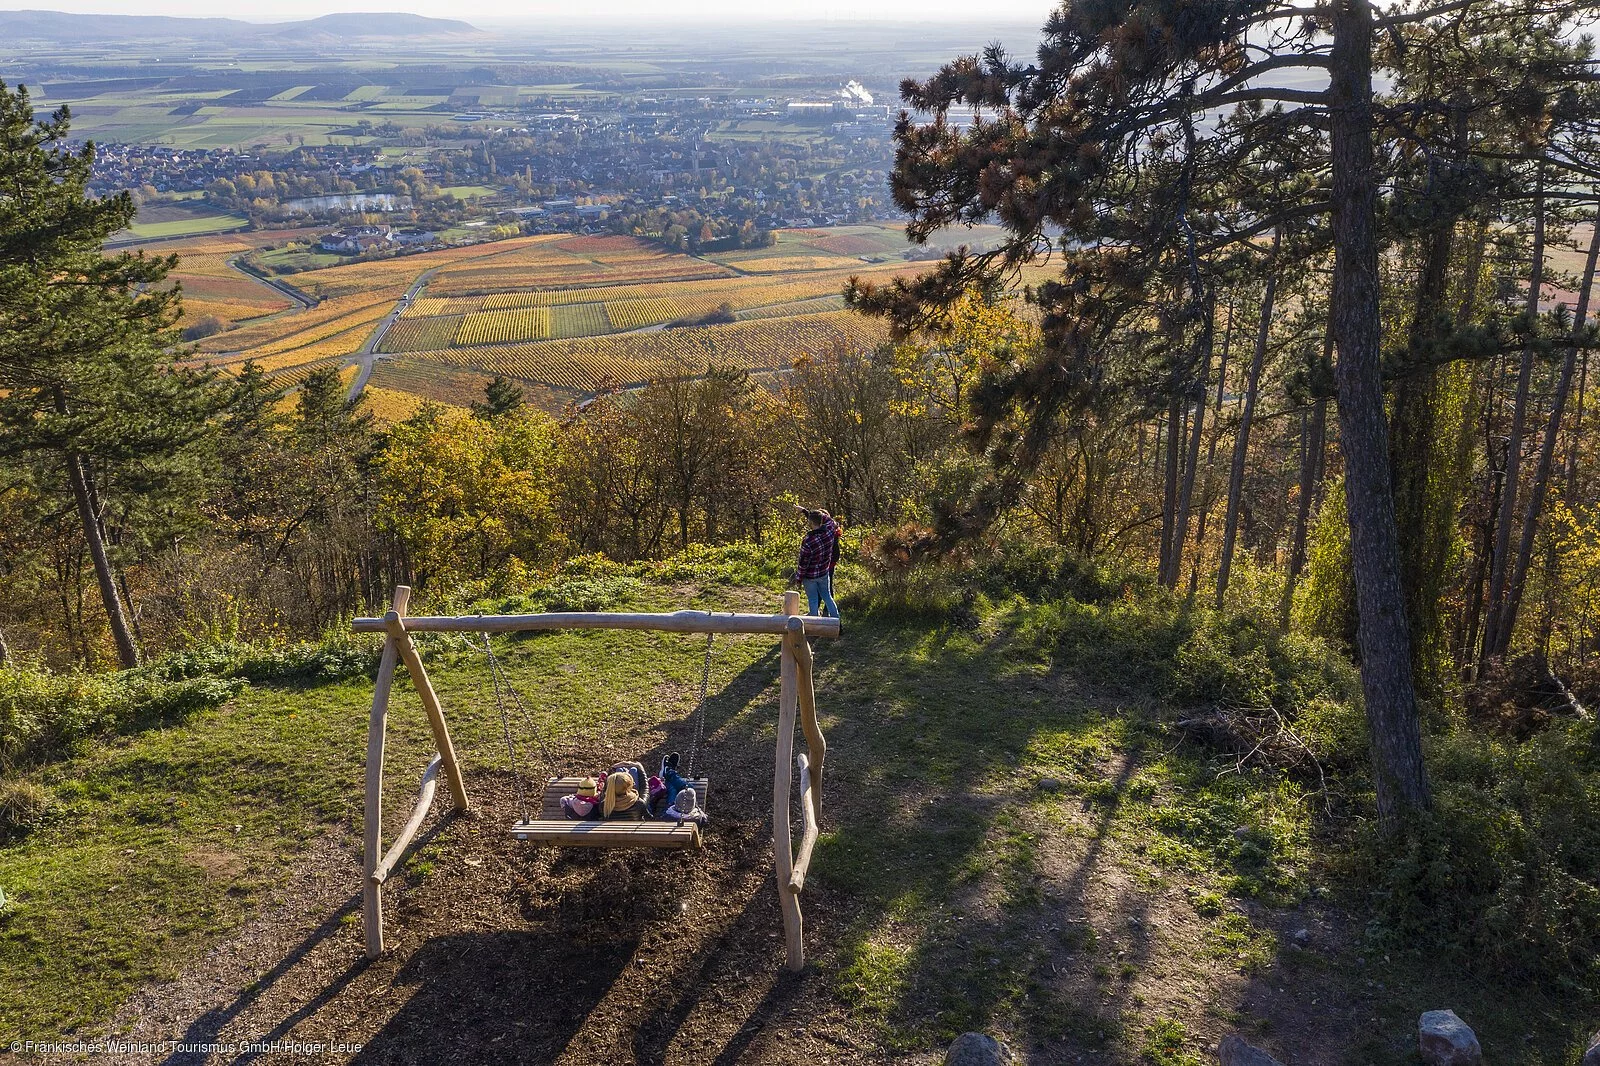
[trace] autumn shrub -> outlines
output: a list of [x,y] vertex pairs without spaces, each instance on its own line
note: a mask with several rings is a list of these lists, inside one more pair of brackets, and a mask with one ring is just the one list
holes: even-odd
[[[1242,589],[1222,612],[1158,585],[1145,571],[1081,557],[1063,549],[1019,542],[999,545],[963,560],[872,567],[852,603],[868,612],[972,627],[971,613],[982,614],[1011,602],[1009,626],[1020,644],[1047,653],[1053,662],[1099,682],[1143,686],[1176,706],[1215,706],[1277,711],[1290,722],[1314,711],[1321,730],[1332,706],[1355,707],[1360,687],[1353,667],[1323,640],[1277,629],[1275,588]],[[1340,721],[1335,732],[1348,736],[1348,722]]]
[[84,739],[124,729],[181,720],[202,709],[224,703],[245,683],[240,679],[203,674],[196,676],[176,676],[161,664],[104,674],[56,673],[43,668],[28,666],[0,669],[0,770],[62,754]]
[[1368,933],[1384,951],[1424,946],[1431,952],[1447,952],[1462,968],[1487,977],[1546,980],[1600,992],[1600,751],[1593,722],[1562,722],[1520,742],[1461,728],[1430,739],[1427,752],[1435,794],[1435,810],[1416,818],[1395,837],[1369,836],[1364,847],[1365,867],[1358,872],[1358,883],[1372,885],[1376,916]]
[[207,315],[197,320],[184,328],[181,335],[184,341],[197,341],[214,335],[221,332],[227,328],[227,323],[215,315]]
[[632,564],[628,571],[642,577],[665,582],[695,581],[706,584],[761,586],[787,585],[794,568],[799,539],[797,534],[790,543],[783,539],[767,541],[760,545],[745,541],[721,545],[695,545],[658,561]]

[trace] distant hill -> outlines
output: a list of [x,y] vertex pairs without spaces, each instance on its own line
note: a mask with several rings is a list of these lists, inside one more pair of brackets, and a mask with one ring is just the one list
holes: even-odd
[[11,41],[36,40],[67,44],[98,41],[161,40],[185,39],[214,42],[244,42],[291,38],[302,43],[309,39],[347,39],[381,37],[406,37],[473,34],[480,31],[464,21],[430,18],[408,13],[336,13],[305,21],[274,23],[255,23],[223,18],[188,18],[161,16],[71,14],[50,10],[0,11],[0,34]]

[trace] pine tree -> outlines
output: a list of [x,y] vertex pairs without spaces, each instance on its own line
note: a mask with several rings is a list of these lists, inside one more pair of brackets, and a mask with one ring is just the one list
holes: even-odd
[[472,415],[484,420],[491,420],[512,413],[524,405],[524,396],[522,388],[501,375],[496,375],[485,385],[485,400],[471,404]]
[[[1002,247],[975,255],[962,248],[930,275],[881,287],[853,283],[846,293],[852,306],[890,316],[900,331],[914,328],[973,284],[994,285],[1007,272],[1049,250],[1063,266],[1061,280],[1033,291],[1044,317],[1044,343],[1037,361],[993,376],[974,393],[973,442],[988,448],[1001,485],[1018,480],[1007,468],[1031,467],[1045,451],[1061,411],[1091,408],[1105,387],[1107,352],[1140,321],[1161,313],[1151,282],[1187,271],[1197,303],[1207,287],[1202,264],[1232,249],[1243,252],[1276,227],[1323,218],[1335,258],[1330,325],[1336,342],[1338,413],[1359,617],[1359,640],[1379,815],[1389,828],[1428,803],[1389,470],[1380,356],[1378,173],[1374,151],[1373,14],[1369,0],[1338,0],[1329,23],[1322,11],[1295,22],[1275,3],[1213,0],[1171,7],[1128,8],[1068,0],[1049,18],[1035,64],[1014,63],[998,46],[947,65],[927,81],[902,85],[907,105],[933,118],[921,123],[904,114],[896,130],[895,200],[912,217],[907,234],[916,241],[952,224],[996,220],[1010,232]],[[1303,157],[1304,180],[1273,202],[1218,203],[1206,190],[1225,189],[1232,174],[1262,152]],[[1183,507],[1175,486],[1178,401],[1169,404],[1166,512]],[[1008,503],[998,491],[975,500],[964,529],[990,522]],[[1328,90],[1285,86],[1283,72],[1296,69],[1332,76]],[[1176,522],[1162,536],[1162,579],[1173,579]],[[980,119],[960,129],[947,120],[956,103],[978,108]],[[1433,11],[1404,11],[1384,18],[1391,28],[1433,17]]]
[[0,455],[48,465],[72,501],[93,566],[119,659],[126,666],[136,665],[141,656],[117,567],[115,533],[136,517],[178,522],[189,510],[177,501],[191,496],[207,474],[199,465],[221,396],[209,374],[178,369],[172,358],[180,294],[163,283],[176,260],[137,253],[102,254],[104,241],[133,221],[135,206],[128,193],[96,200],[87,191],[94,146],[74,152],[65,145],[70,116],[65,107],[46,120],[36,120],[27,91],[0,86],[0,357]]

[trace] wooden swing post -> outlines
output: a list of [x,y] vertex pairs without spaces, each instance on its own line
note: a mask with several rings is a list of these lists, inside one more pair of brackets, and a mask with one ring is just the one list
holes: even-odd
[[[366,769],[363,856],[363,922],[368,958],[377,958],[383,953],[382,886],[413,840],[433,803],[439,771],[444,770],[456,809],[467,811],[470,807],[454,749],[439,701],[403,622],[411,591],[408,586],[397,586],[390,611],[381,620],[386,637],[380,659],[370,717]],[[396,666],[403,660],[423,703],[438,749],[422,776],[417,803],[388,852],[382,850],[382,783],[388,707]]]
[[[785,631],[781,651],[779,716],[774,768],[774,847],[775,873],[786,938],[788,968],[797,972],[804,967],[803,921],[799,900],[818,835],[822,777],[826,746],[816,716],[812,673],[813,661],[807,635],[812,621],[831,622],[832,635],[838,632],[838,619],[814,619],[799,617],[799,593],[789,590],[784,598]],[[797,855],[792,849],[791,786],[794,775],[791,763],[798,769],[803,838]],[[797,719],[802,727],[811,758],[794,752]]]

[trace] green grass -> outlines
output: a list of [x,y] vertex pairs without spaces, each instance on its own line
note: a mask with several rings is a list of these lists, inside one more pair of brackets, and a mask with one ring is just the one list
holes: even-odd
[[130,232],[142,239],[166,238],[232,231],[249,225],[249,220],[236,213],[218,213],[196,214],[191,217],[158,222],[141,223],[136,221],[129,228]]
[[[0,882],[16,906],[0,937],[0,1032],[60,1032],[104,1018],[138,983],[171,975],[221,931],[236,925],[260,891],[276,883],[278,862],[324,826],[354,818],[368,687],[363,681],[320,687],[312,707],[302,691],[257,689],[180,727],[151,730],[29,775],[55,795],[51,822],[20,844],[0,849]],[[402,760],[416,757],[416,730],[400,725]]]
[[348,257],[316,250],[314,246],[295,246],[257,252],[252,259],[263,270],[276,274],[302,272],[340,264],[347,261]]
[[500,190],[492,187],[481,185],[461,185],[440,188],[440,192],[454,196],[457,200],[466,200],[499,195]]

